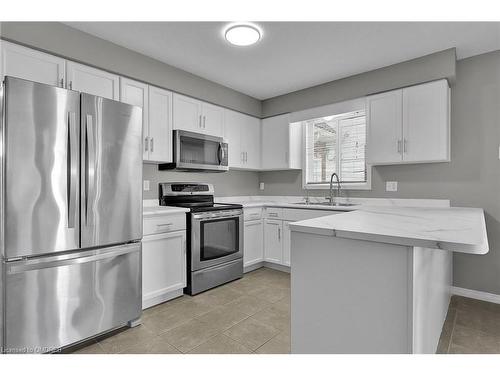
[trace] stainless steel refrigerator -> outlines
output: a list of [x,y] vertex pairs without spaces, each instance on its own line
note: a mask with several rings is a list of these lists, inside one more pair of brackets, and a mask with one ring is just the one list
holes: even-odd
[[1,270],[0,329],[1,346],[6,353],[49,352],[125,324],[141,316],[142,173],[142,109],[108,99],[6,76],[2,90],[1,156],[0,205],[1,220],[0,237],[2,264]]

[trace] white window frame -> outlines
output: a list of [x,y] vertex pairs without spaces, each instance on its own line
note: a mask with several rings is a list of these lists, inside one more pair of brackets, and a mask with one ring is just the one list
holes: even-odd
[[[329,181],[328,183],[314,184],[307,184],[307,172],[306,168],[307,164],[307,131],[305,121],[301,121],[302,123],[302,188],[306,190],[329,190],[330,186]],[[366,181],[362,182],[340,183],[341,189],[344,190],[371,190],[372,186],[371,181],[372,170],[372,166],[366,162],[367,157],[365,152],[366,174]],[[366,118],[366,131],[368,136],[368,117]],[[334,114],[328,116],[336,115],[340,115],[340,113]],[[367,138],[367,148],[368,146],[368,137]]]

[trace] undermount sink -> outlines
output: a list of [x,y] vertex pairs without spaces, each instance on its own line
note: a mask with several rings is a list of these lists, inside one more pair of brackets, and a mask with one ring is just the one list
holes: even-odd
[[345,207],[354,206],[357,204],[351,203],[340,203],[331,205],[330,202],[326,201],[327,202],[309,202],[311,203],[301,202],[295,203],[293,204],[308,205],[318,205],[336,207]]

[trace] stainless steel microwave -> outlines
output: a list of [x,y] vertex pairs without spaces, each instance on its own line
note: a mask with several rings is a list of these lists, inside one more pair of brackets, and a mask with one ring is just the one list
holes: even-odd
[[158,165],[160,170],[166,170],[173,169],[182,171],[213,172],[224,172],[228,170],[228,143],[221,137],[180,130],[173,130],[173,163],[166,163]]

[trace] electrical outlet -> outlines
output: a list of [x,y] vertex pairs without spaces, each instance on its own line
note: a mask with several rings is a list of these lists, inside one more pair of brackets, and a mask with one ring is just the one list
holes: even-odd
[[265,187],[264,182],[260,182],[259,184],[259,188],[260,190],[264,190],[264,185]]
[[398,182],[396,181],[386,181],[386,191],[389,191],[394,192],[398,190]]
[[150,189],[150,181],[148,180],[143,180],[143,190],[145,191],[149,191]]

